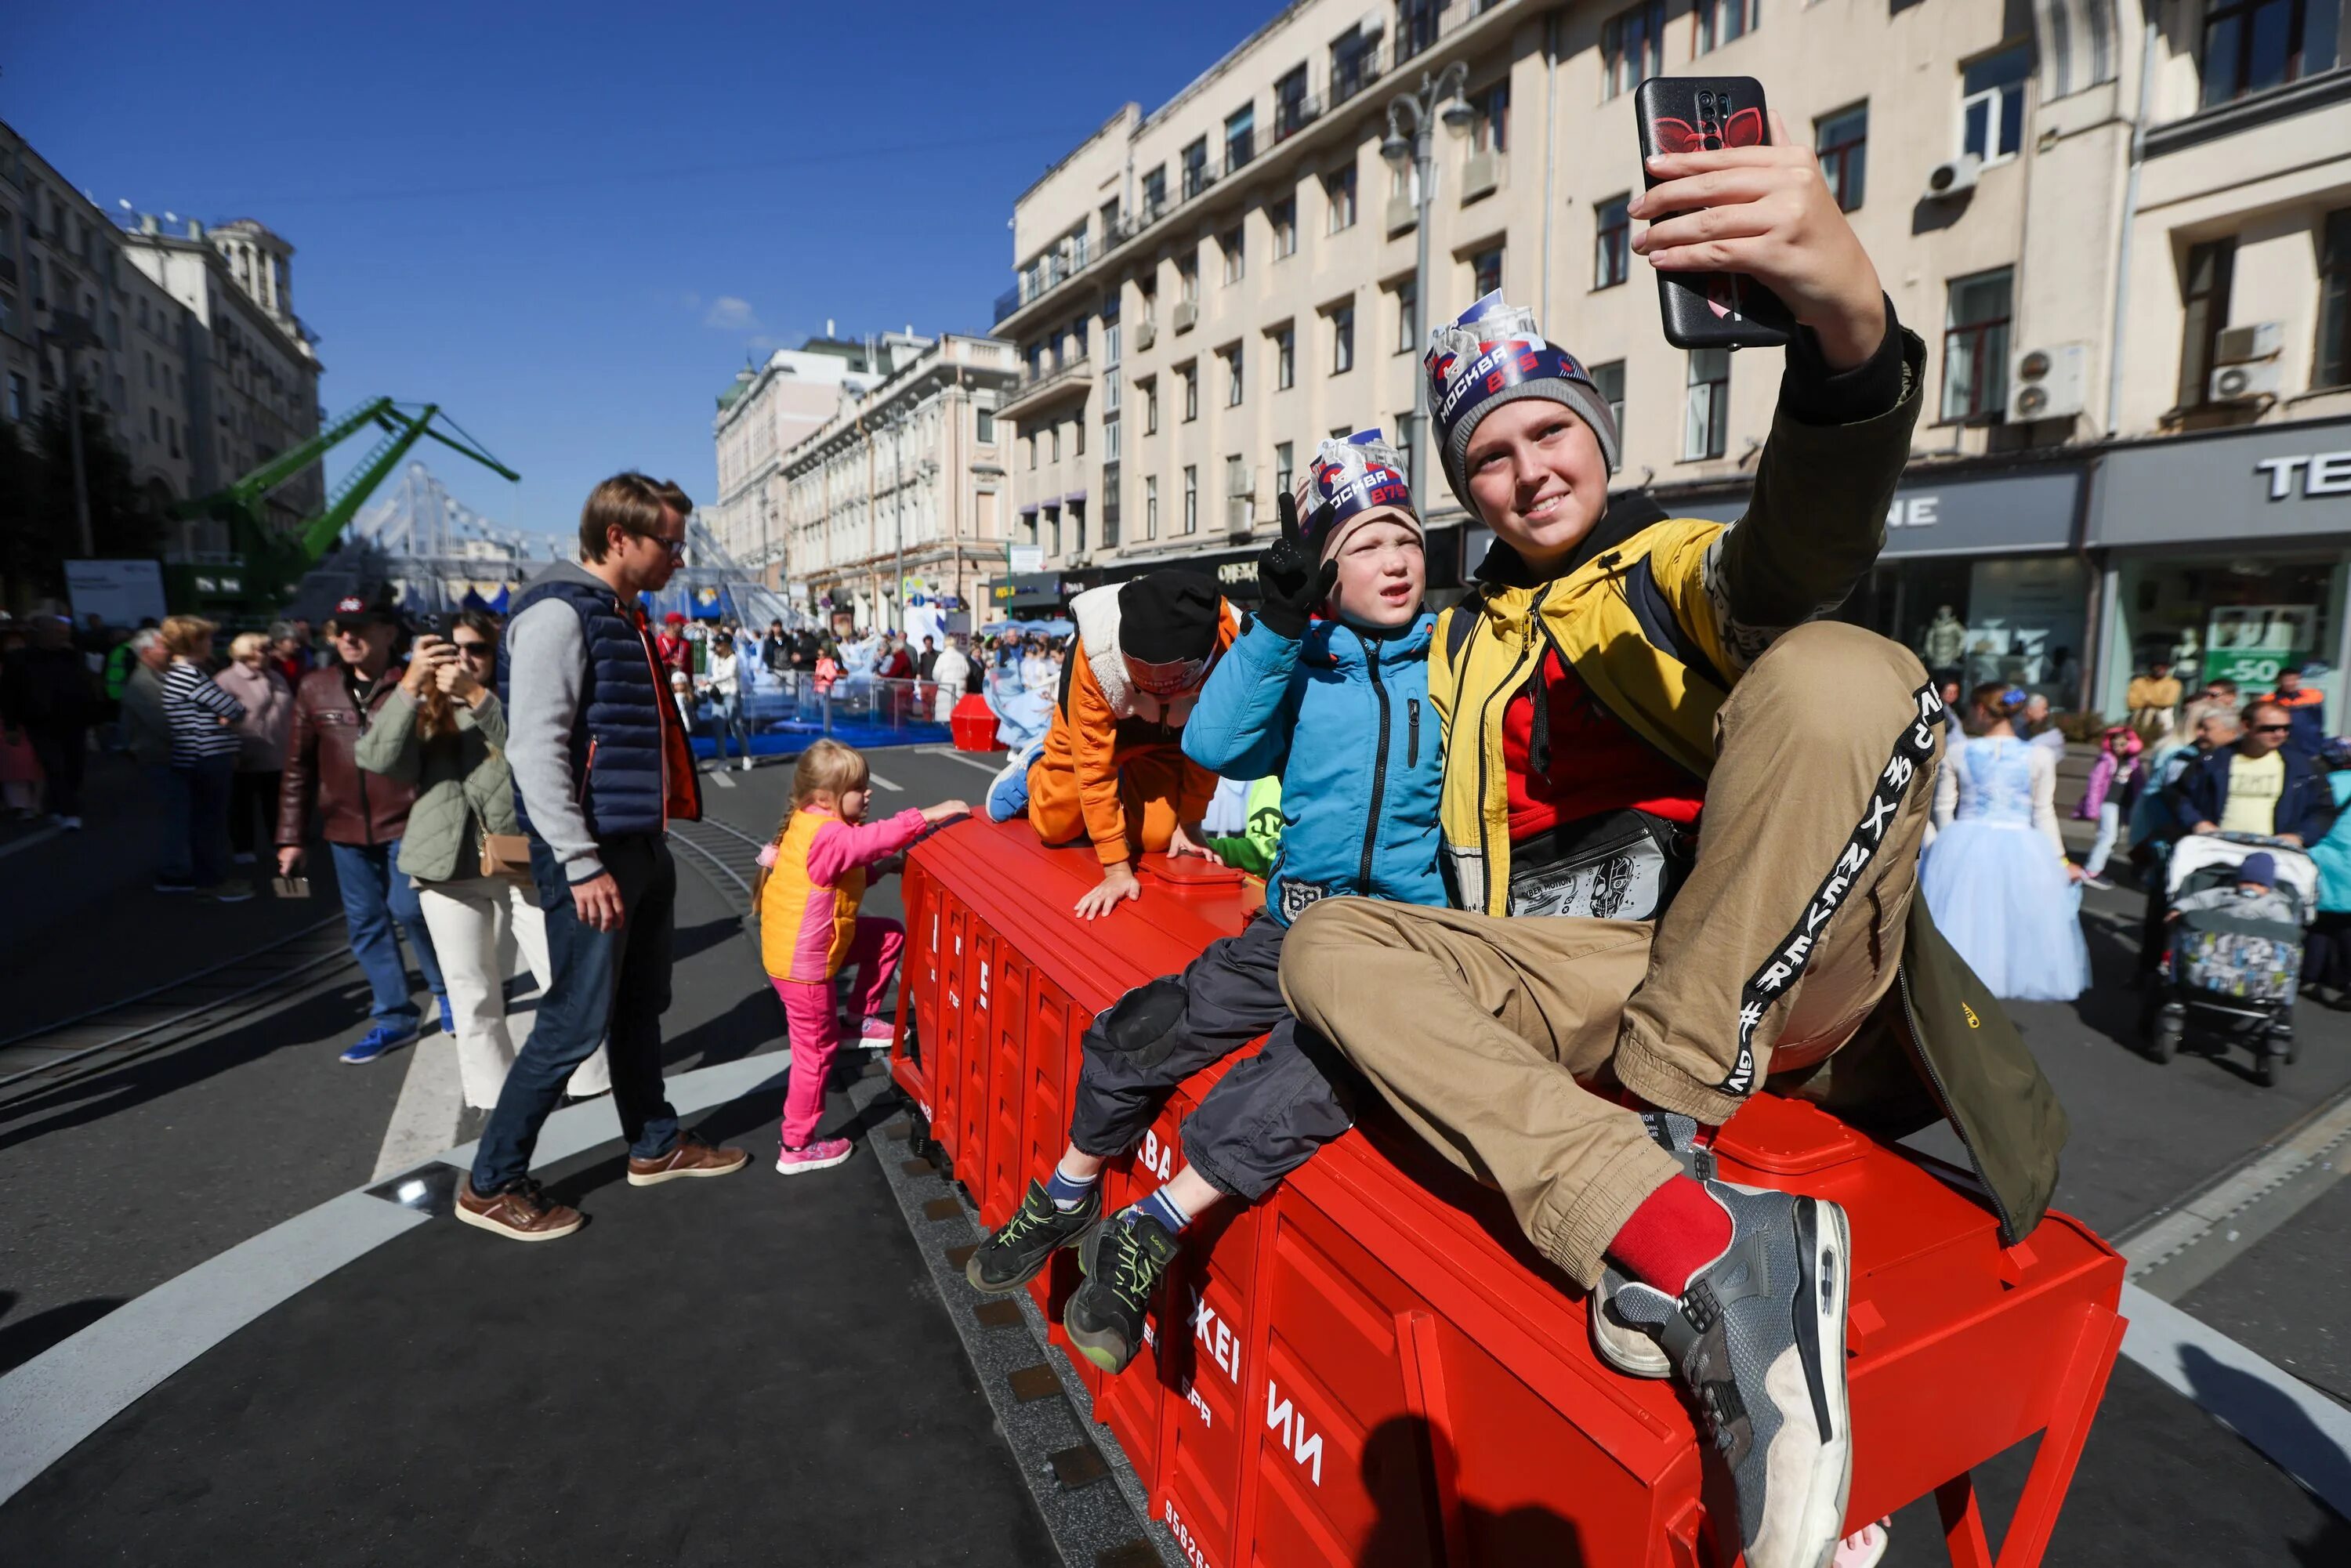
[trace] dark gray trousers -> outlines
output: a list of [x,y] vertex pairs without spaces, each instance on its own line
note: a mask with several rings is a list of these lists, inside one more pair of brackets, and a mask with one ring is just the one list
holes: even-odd
[[1254,1201],[1353,1124],[1333,1082],[1350,1081],[1353,1072],[1329,1045],[1296,1023],[1283,999],[1279,982],[1280,948],[1288,928],[1262,916],[1236,936],[1214,942],[1186,971],[1131,990],[1091,1025],[1083,1040],[1082,1068],[1072,1103],[1071,1141],[1082,1153],[1114,1158],[1135,1147],[1172,1091],[1191,1074],[1227,1057],[1260,1035],[1270,1036],[1259,1053],[1235,1065],[1210,1091],[1182,1128],[1185,1157],[1213,1186],[1230,1196]]

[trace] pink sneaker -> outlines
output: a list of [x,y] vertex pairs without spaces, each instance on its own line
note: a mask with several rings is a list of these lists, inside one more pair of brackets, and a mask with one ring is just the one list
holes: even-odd
[[894,1019],[880,1015],[871,1015],[864,1019],[861,1027],[860,1038],[862,1042],[890,1045],[894,1041],[896,1031]]
[[780,1175],[792,1176],[831,1168],[845,1162],[852,1156],[853,1146],[846,1138],[818,1139],[802,1148],[781,1146],[776,1168]]
[[1831,1563],[1831,1568],[1876,1568],[1888,1549],[1890,1519],[1871,1523],[1841,1541]]

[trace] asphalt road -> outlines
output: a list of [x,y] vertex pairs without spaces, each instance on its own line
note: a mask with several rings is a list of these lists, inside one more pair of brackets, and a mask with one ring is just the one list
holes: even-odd
[[[405,1051],[362,1069],[340,1065],[335,1052],[365,1025],[365,989],[349,971],[253,1021],[0,1112],[0,1369],[16,1365],[155,1283],[369,1178],[409,1064]],[[2098,986],[2078,1004],[2015,1009],[2074,1122],[2057,1204],[2111,1234],[2174,1202],[2351,1084],[2351,1018],[2307,1004],[2300,1009],[2301,1059],[2275,1090],[2254,1085],[2242,1057],[2188,1051],[2158,1067],[2138,1051],[2128,942],[2139,904],[2135,894],[2091,894],[2087,905]],[[89,831],[79,835],[0,832],[0,1037],[183,975],[333,910],[332,903],[200,905],[148,893],[138,781],[119,765],[98,769]],[[2126,1364],[2119,1369],[2050,1559],[2051,1563],[2309,1563],[2351,1561],[2346,1525],[2195,1406]],[[2337,1398],[2351,1388],[2351,1357],[2339,1309],[2351,1279],[2351,1189],[2335,1187],[2179,1303]],[[677,986],[667,1029],[672,1062],[699,1066],[781,1047],[783,1025],[729,889],[723,894],[681,853]],[[983,791],[988,771],[949,754],[876,751],[876,811]],[[710,815],[764,839],[785,809],[790,768],[772,762],[705,789]],[[1941,1561],[1931,1513],[1914,1509],[1897,1523],[1894,1563]],[[2022,1465],[2018,1455],[1986,1476],[1988,1511],[1996,1526]],[[895,882],[883,881],[869,898],[874,913],[897,913]],[[757,1154],[771,1155],[772,1128],[743,1131]]]

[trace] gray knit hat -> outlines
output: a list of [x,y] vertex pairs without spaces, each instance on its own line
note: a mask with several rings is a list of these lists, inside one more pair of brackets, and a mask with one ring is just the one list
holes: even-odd
[[1450,486],[1462,506],[1476,514],[1465,474],[1466,453],[1476,428],[1488,413],[1508,402],[1534,397],[1560,402],[1583,420],[1597,438],[1609,473],[1619,467],[1619,436],[1610,406],[1579,361],[1539,335],[1531,310],[1508,305],[1498,291],[1485,296],[1453,322],[1432,329],[1426,365],[1439,454]]

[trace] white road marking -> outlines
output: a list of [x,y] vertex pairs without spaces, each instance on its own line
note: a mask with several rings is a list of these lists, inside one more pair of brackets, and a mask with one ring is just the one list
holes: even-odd
[[880,775],[869,772],[869,779],[872,783],[886,790],[893,792],[903,792],[902,786]]
[[455,1037],[436,1030],[422,1037],[409,1049],[407,1072],[370,1179],[372,1183],[432,1158],[455,1141],[463,1101]]
[[61,836],[65,830],[54,824],[0,847],[0,858],[4,858],[34,846]]
[[720,789],[732,789],[738,787],[723,766],[709,774],[707,778]]
[[924,753],[943,758],[967,765],[994,775],[1002,770],[1004,763],[984,761],[974,756],[951,750],[935,750]]
[[[2130,1279],[2142,1280],[2160,1300],[2178,1300],[2259,1239],[2283,1223],[2351,1172],[2346,1145],[2351,1143],[2351,1092],[2346,1092],[2307,1117],[2303,1124],[2179,1205],[2115,1239],[2128,1262]],[[2210,1239],[2224,1228],[2228,1245],[2215,1245]],[[2200,1244],[2212,1255],[2206,1260],[2194,1250]]]

